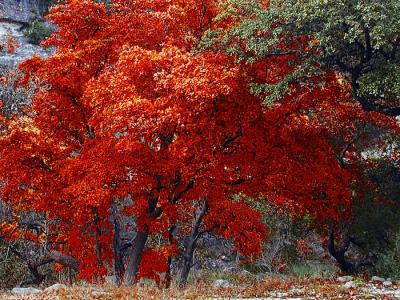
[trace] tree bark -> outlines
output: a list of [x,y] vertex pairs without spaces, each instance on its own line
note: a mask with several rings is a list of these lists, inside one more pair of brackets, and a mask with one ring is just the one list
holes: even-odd
[[117,283],[119,286],[122,282],[125,270],[122,253],[121,252],[122,246],[120,242],[120,239],[121,227],[118,221],[115,218],[114,223],[114,232],[113,239],[114,261],[114,269],[115,275],[117,279]]
[[350,239],[348,235],[346,235],[346,238],[343,245],[337,250],[335,244],[334,236],[334,232],[335,231],[331,230],[329,235],[328,248],[329,253],[334,257],[338,264],[342,272],[346,273],[347,274],[354,274],[356,271],[355,265],[346,260],[345,255],[346,251],[347,251],[350,244]]
[[185,245],[185,249],[183,255],[183,261],[179,281],[179,286],[183,288],[186,284],[192,266],[193,256],[197,241],[200,236],[199,230],[203,220],[204,216],[208,209],[208,202],[206,197],[203,204],[197,209],[192,223],[192,227],[190,235],[186,237]]
[[[167,271],[165,275],[165,288],[170,288],[172,280],[172,269],[171,271],[172,265],[172,257],[171,254],[168,258],[167,267],[168,265]],[[173,233],[176,227],[176,225],[174,225],[169,229],[168,238],[169,244],[172,245],[175,243],[175,239],[174,238]]]
[[125,270],[124,277],[124,286],[131,286],[135,282],[142,256],[148,236],[148,232],[145,227],[145,231],[138,231],[132,245],[129,249],[128,256],[128,262]]
[[80,264],[78,260],[71,256],[62,253],[57,251],[52,251],[47,253],[43,256],[36,260],[28,260],[27,264],[30,271],[34,278],[30,281],[25,282],[22,284],[39,284],[45,279],[45,275],[44,275],[39,272],[39,267],[45,265],[49,263],[56,262],[66,267],[78,270]]
[[100,218],[98,212],[96,208],[93,208],[92,211],[94,219],[93,221],[95,225],[95,247],[97,262],[99,267],[103,266],[102,255],[102,248],[99,239],[102,233],[101,230],[98,225],[100,221]]

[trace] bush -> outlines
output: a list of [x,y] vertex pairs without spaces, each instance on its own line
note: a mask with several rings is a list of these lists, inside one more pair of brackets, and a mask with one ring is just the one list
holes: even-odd
[[376,265],[376,270],[379,275],[398,279],[400,276],[400,231],[394,234],[394,237],[390,245],[389,249],[378,257],[378,261]]
[[31,22],[28,28],[24,34],[26,38],[27,38],[29,43],[33,44],[38,45],[45,39],[51,35],[52,31],[52,29],[43,22],[42,22],[38,20],[33,20],[35,21]]
[[400,278],[400,232],[398,228],[400,227],[400,171],[398,167],[382,159],[377,162],[377,167],[369,171],[368,177],[378,186],[381,195],[381,199],[375,199],[375,195],[366,195],[366,198],[359,201],[353,209],[353,213],[354,217],[351,224],[351,236],[356,243],[352,246],[357,251],[353,253],[348,252],[348,258],[357,264],[364,262],[369,263],[356,271],[363,272],[369,275],[392,276]]
[[293,275],[298,278],[332,278],[335,274],[337,270],[331,265],[326,264],[318,262],[297,262],[289,266],[289,273]]

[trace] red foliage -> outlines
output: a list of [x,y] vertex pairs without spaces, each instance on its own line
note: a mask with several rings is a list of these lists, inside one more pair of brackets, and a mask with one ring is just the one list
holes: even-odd
[[[59,28],[44,44],[57,47],[56,54],[46,59],[35,57],[20,65],[25,74],[21,84],[27,84],[33,77],[45,87],[36,94],[28,116],[10,119],[0,140],[0,180],[6,184],[1,190],[1,197],[22,209],[34,209],[62,219],[61,227],[69,249],[81,262],[81,277],[88,278],[104,275],[112,259],[112,225],[109,221],[111,204],[118,198],[131,196],[134,204],[125,211],[134,216],[139,230],[167,237],[170,228],[177,224],[191,225],[191,213],[205,195],[210,203],[204,224],[206,229],[231,239],[242,254],[250,256],[260,253],[267,232],[261,221],[260,214],[243,201],[232,201],[231,196],[241,192],[260,201],[272,201],[299,216],[308,214],[320,222],[336,221],[351,208],[352,194],[361,171],[358,164],[359,158],[352,140],[366,122],[386,127],[390,120],[363,111],[351,99],[347,89],[340,84],[333,73],[314,81],[325,81],[324,87],[292,86],[292,91],[279,105],[269,108],[248,92],[249,76],[262,82],[275,81],[276,77],[290,72],[286,57],[267,60],[250,67],[236,65],[231,57],[209,51],[198,53],[191,50],[217,11],[213,1],[129,1],[115,0],[107,9],[101,2],[68,0],[52,9],[49,17]],[[167,255],[158,249],[147,249],[143,254],[139,275],[159,280],[158,274],[166,271]],[[342,158],[350,162],[344,167]]]

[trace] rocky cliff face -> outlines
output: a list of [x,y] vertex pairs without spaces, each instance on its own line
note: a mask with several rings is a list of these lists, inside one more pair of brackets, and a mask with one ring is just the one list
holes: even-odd
[[0,0],[0,18],[1,18],[17,22],[27,23],[31,21],[39,16],[45,11],[46,11],[49,6],[51,2],[47,0]]
[[19,46],[14,53],[9,53],[3,49],[0,53],[0,68],[13,68],[21,61],[34,55],[45,56],[49,55],[50,50],[45,50],[28,42],[23,33],[24,27],[30,22],[35,19],[40,18],[42,13],[48,8],[50,1],[38,0],[0,0],[0,42],[5,42],[8,36],[11,36],[17,39]]
[[16,50],[12,53],[7,52],[6,50],[0,51],[0,68],[14,68],[17,64],[23,60],[28,58],[34,55],[44,56],[48,56],[51,52],[51,50],[46,50],[34,45],[28,43],[21,29],[21,25],[15,23],[2,21],[0,24],[0,41],[4,42],[7,38],[7,36],[11,36],[16,38],[18,42],[19,46]]

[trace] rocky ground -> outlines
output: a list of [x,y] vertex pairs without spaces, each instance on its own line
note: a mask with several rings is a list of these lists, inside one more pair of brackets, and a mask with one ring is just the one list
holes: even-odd
[[254,280],[241,278],[241,282],[232,282],[220,279],[212,282],[199,282],[181,290],[174,288],[163,290],[150,285],[142,285],[135,288],[117,288],[110,285],[97,286],[93,285],[79,285],[69,286],[62,284],[56,284],[43,289],[30,287],[26,288],[16,288],[1,295],[0,299],[108,299],[276,299],[290,299],[294,300],[303,299],[400,299],[400,291],[399,286],[400,282],[375,276],[368,280],[346,276],[332,280],[314,279],[300,280],[292,279],[284,280],[270,279]]
[[34,45],[28,43],[23,33],[21,24],[16,22],[8,21],[4,20],[0,21],[0,41],[6,41],[7,36],[11,36],[17,39],[18,43],[18,46],[15,52],[10,53],[4,50],[0,52],[0,68],[12,68],[16,66],[21,61],[34,55],[43,56],[48,56],[52,50],[46,50]]

